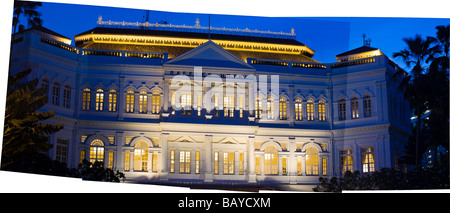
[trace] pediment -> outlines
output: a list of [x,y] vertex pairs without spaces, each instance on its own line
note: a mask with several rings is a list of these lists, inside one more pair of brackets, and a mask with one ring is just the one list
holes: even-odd
[[240,68],[255,69],[245,62],[235,56],[212,41],[208,41],[201,45],[165,63],[167,65],[181,65],[196,66],[217,67],[236,68]]

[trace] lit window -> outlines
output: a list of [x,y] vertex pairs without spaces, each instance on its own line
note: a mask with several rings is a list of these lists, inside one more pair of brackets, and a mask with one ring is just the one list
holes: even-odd
[[325,103],[325,101],[321,99],[320,101],[319,99],[318,108],[318,113],[319,121],[325,121],[326,119]]
[[96,111],[103,111],[103,105],[104,97],[104,93],[103,89],[97,89],[96,93],[96,97],[95,102],[96,103],[95,108]]
[[219,152],[215,151],[217,152],[214,152],[214,174],[219,174]]
[[259,96],[257,96],[255,103],[255,118],[261,118],[262,116],[262,104],[261,97]]
[[181,114],[184,115],[191,115],[191,107],[192,103],[191,94],[182,94],[181,97]]
[[286,157],[282,157],[282,175],[287,175],[287,159]]
[[258,156],[256,157],[255,158],[255,173],[258,175],[262,174],[261,173],[261,166],[260,159],[262,159]]
[[182,173],[190,173],[190,151],[183,151],[183,150],[179,152],[179,172]]
[[113,112],[115,112],[117,109],[117,91],[115,89],[111,89],[109,92],[109,97],[108,104],[109,102],[108,111]]
[[244,98],[243,96],[239,96],[239,117],[242,118],[243,118],[243,113],[244,109],[243,104],[244,106]]
[[130,169],[130,152],[125,152],[124,155],[124,169],[125,171],[129,171]]
[[239,173],[240,175],[244,174],[244,153],[240,152],[239,155]]
[[302,159],[301,158],[297,158],[297,175],[302,175],[302,170],[301,163]]
[[358,103],[358,99],[357,97],[353,97],[351,100],[351,105],[352,119],[355,119],[359,117],[359,110]]
[[374,148],[372,147],[368,147],[370,148],[362,148],[361,151],[362,155],[362,159],[363,173],[365,173],[374,172],[375,170],[374,152]]
[[234,117],[234,96],[224,96],[224,117]]
[[302,100],[299,98],[298,97],[295,101],[295,120],[302,120]]
[[173,173],[175,172],[175,167],[174,169],[175,165],[175,152],[176,151],[172,150],[170,152],[170,172]]
[[149,147],[147,143],[143,141],[140,141],[136,143],[134,149],[134,171],[147,171],[148,169],[148,162],[149,152],[148,147]]
[[104,156],[104,144],[100,139],[96,139],[92,141],[90,145],[90,152],[89,159],[91,163],[92,163],[96,162],[94,161],[103,162]]
[[339,110],[338,108],[339,114],[339,120],[346,120],[346,100],[342,98],[343,99],[340,99],[338,104]]
[[318,162],[318,153],[317,149],[313,147],[309,147],[306,151],[306,175],[318,175],[318,171],[319,167]]
[[234,153],[232,152],[223,152],[223,174],[234,174]]
[[312,99],[308,99],[307,102],[307,117],[308,121],[313,121],[314,119],[314,101]]
[[64,88],[63,95],[63,106],[66,108],[70,108],[70,96],[71,90],[69,86],[67,84]]
[[264,172],[266,175],[273,175],[278,174],[278,150],[273,146],[269,146],[267,147],[266,147],[264,155],[264,163],[265,167]]
[[279,101],[279,119],[282,120],[286,120],[287,118],[287,114],[286,105],[287,105],[286,103],[287,101],[285,97],[281,97]]
[[371,117],[372,108],[371,97],[367,95],[366,96],[365,95],[363,99],[364,107],[364,117]]
[[200,173],[200,151],[196,151],[195,154],[195,173],[198,174]]
[[85,88],[83,91],[82,96],[82,110],[89,111],[90,109],[90,99],[91,95],[90,90],[89,88]]
[[158,114],[160,111],[160,92],[158,90],[154,90],[152,93],[152,113],[154,114]]
[[147,113],[147,104],[148,106],[147,101],[147,91],[143,90],[141,90],[139,96],[139,113],[145,113],[143,114]]
[[267,118],[270,119],[275,119],[274,116],[274,104],[273,99],[270,95],[269,98],[267,100]]
[[86,158],[86,152],[83,148],[81,151],[80,149],[80,163],[81,165]]
[[130,90],[127,91],[126,98],[126,112],[129,113],[133,113],[134,111],[134,91],[130,89]]
[[157,172],[158,168],[158,155],[157,153],[153,153],[152,156],[152,172]]
[[53,85],[52,100],[52,104],[57,105],[59,105],[60,87],[60,84],[56,82]]
[[322,175],[327,175],[327,158],[322,158]]
[[346,149],[348,150],[342,150],[340,151],[341,167],[341,174],[343,175],[348,171],[353,172],[353,161],[352,150],[350,149]]
[[113,168],[114,162],[114,153],[113,151],[109,151],[108,154],[108,168],[111,169]]

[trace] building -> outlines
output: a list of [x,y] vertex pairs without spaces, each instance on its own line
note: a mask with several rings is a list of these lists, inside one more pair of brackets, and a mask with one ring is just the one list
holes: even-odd
[[[49,102],[42,110],[54,110],[56,114],[51,122],[64,124],[64,129],[51,136],[49,140],[55,147],[48,153],[52,158],[66,163],[70,167],[76,167],[84,159],[103,162],[106,167],[124,172],[128,180],[140,182],[195,182],[216,183],[229,182],[246,184],[257,183],[313,185],[318,183],[319,176],[329,177],[342,175],[346,171],[373,172],[381,168],[399,168],[398,159],[403,153],[410,132],[409,107],[398,88],[400,80],[392,75],[400,68],[377,48],[365,46],[336,55],[337,62],[322,63],[312,59],[314,51],[295,39],[294,28],[288,33],[200,27],[198,20],[195,26],[162,25],[145,23],[105,22],[100,17],[96,28],[74,36],[75,46],[70,45],[72,40],[46,28],[37,27],[22,31],[14,36],[11,60],[13,73],[25,69],[32,68],[30,79],[38,78],[48,94]],[[254,94],[249,81],[243,85],[233,82],[205,86],[205,78],[212,75],[223,77],[254,76],[261,82],[261,76],[268,76],[267,91],[259,87]],[[213,87],[234,92],[211,96],[212,108],[206,108],[201,101]],[[189,93],[174,86],[176,75],[191,80]],[[270,76],[277,76],[278,81],[273,81]],[[196,75],[199,67],[202,75]],[[278,82],[278,88],[271,87]]]

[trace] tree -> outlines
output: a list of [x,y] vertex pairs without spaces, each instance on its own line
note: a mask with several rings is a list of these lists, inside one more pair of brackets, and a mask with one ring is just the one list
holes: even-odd
[[31,81],[25,81],[24,79],[31,71],[31,69],[19,72],[14,76],[8,76],[8,84],[5,111],[4,132],[3,136],[2,157],[1,165],[2,169],[7,169],[14,161],[31,153],[47,152],[52,146],[48,141],[48,137],[63,128],[63,124],[57,124],[45,123],[44,121],[54,116],[54,111],[48,111],[44,112],[38,110],[47,103],[48,99],[43,88],[38,88],[38,78]]
[[124,180],[125,179],[125,175],[121,172],[117,171],[115,172],[112,170],[108,168],[104,168],[103,162],[96,161],[92,163],[87,160],[83,160],[81,164],[79,164],[79,175],[80,173],[82,179],[85,180],[101,181],[110,182],[119,182]]
[[[36,9],[41,6],[42,6],[42,2],[21,1],[16,0],[14,1],[13,22],[13,33],[14,35],[17,31],[17,27],[18,25],[22,14],[27,18],[28,24],[31,27],[38,26],[42,25],[42,19],[40,18],[40,14]],[[19,25],[19,29],[23,29],[23,25]]]

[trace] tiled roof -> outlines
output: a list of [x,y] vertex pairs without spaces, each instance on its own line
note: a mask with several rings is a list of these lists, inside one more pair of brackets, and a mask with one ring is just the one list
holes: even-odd
[[378,50],[378,48],[375,48],[367,46],[364,46],[357,48],[337,55],[335,56],[337,57],[347,56],[350,55],[357,54],[370,51]]

